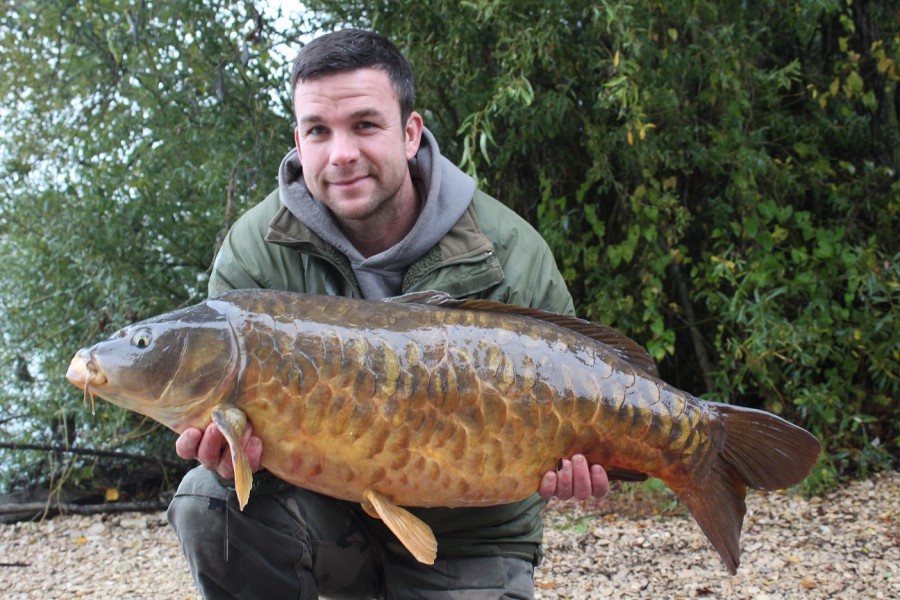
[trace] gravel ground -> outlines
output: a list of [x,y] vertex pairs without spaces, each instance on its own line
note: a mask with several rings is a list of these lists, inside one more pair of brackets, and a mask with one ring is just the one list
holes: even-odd
[[[795,495],[776,493],[750,495],[742,540],[743,559],[737,575],[731,578],[693,521],[684,516],[653,516],[637,518],[613,510],[617,502],[553,503],[546,512],[546,558],[535,576],[539,598],[814,598],[900,598],[900,473],[890,473],[853,484],[826,497],[807,500]],[[35,523],[0,525],[0,597],[11,599],[39,598],[192,599],[197,597],[175,538],[161,513],[92,516],[68,516]]]

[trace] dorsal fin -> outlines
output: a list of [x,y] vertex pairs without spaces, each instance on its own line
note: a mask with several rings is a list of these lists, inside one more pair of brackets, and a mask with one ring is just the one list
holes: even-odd
[[436,291],[421,291],[384,299],[390,302],[424,304],[438,307],[515,314],[544,321],[570,330],[593,339],[607,346],[628,363],[654,376],[659,376],[654,360],[644,348],[613,327],[598,325],[583,319],[535,308],[518,306],[492,300],[476,299],[458,299],[444,292]]

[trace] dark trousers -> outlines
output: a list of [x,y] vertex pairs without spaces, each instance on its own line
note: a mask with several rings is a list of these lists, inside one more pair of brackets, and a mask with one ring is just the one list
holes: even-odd
[[243,512],[239,511],[235,494],[203,467],[196,467],[184,478],[168,510],[168,519],[178,535],[196,585],[205,598],[272,599],[345,598],[481,600],[486,599],[529,599],[534,597],[533,566],[525,560],[499,557],[484,557],[437,559],[435,566],[418,563],[395,541],[397,551],[372,535],[365,518],[351,504],[292,486],[271,494],[253,494]]

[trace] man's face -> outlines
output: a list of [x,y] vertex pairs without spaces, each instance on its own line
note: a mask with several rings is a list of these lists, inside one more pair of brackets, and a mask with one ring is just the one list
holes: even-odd
[[405,124],[401,122],[399,102],[386,72],[376,69],[358,69],[298,83],[294,90],[294,108],[298,125],[295,131],[295,141],[307,186],[314,197],[328,207],[339,220],[364,220],[392,202],[397,203],[403,194],[413,193],[407,161],[415,155],[421,138],[422,119],[414,112]]

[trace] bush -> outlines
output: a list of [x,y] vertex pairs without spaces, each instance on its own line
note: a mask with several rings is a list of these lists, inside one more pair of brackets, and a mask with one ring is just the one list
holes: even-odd
[[896,11],[886,2],[603,2],[484,2],[454,3],[383,2],[369,11],[361,3],[313,2],[340,21],[373,26],[405,47],[419,76],[420,104],[445,151],[480,178],[485,188],[530,218],[552,246],[583,316],[617,326],[648,347],[668,381],[707,398],[765,408],[807,426],[827,447],[810,488],[833,485],[840,475],[863,475],[896,463],[900,417],[900,320],[900,272],[897,95],[900,42]]
[[[811,429],[827,446],[810,490],[897,464],[900,413],[900,301],[900,198],[897,100],[900,34],[895,7],[888,0],[712,1],[469,0],[462,2],[313,0],[304,3],[311,11],[290,26],[258,12],[252,3],[224,5],[195,2],[146,3],[124,0],[95,6],[58,2],[28,3],[0,19],[4,145],[1,150],[0,247],[8,263],[0,282],[0,429],[8,437],[35,444],[68,444],[70,428],[86,444],[125,440],[139,421],[108,408],[95,420],[77,408],[78,394],[61,380],[73,351],[129,321],[201,298],[217,240],[237,213],[259,200],[274,184],[277,163],[292,141],[282,56],[271,50],[283,41],[295,46],[316,18],[323,29],[352,25],[375,28],[406,51],[419,78],[418,106],[445,153],[481,180],[482,187],[531,220],[552,246],[582,316],[618,327],[650,349],[667,381],[703,397],[772,410]],[[171,452],[171,440],[156,432],[138,442],[148,452]],[[45,470],[41,457],[14,455],[29,478]]]

